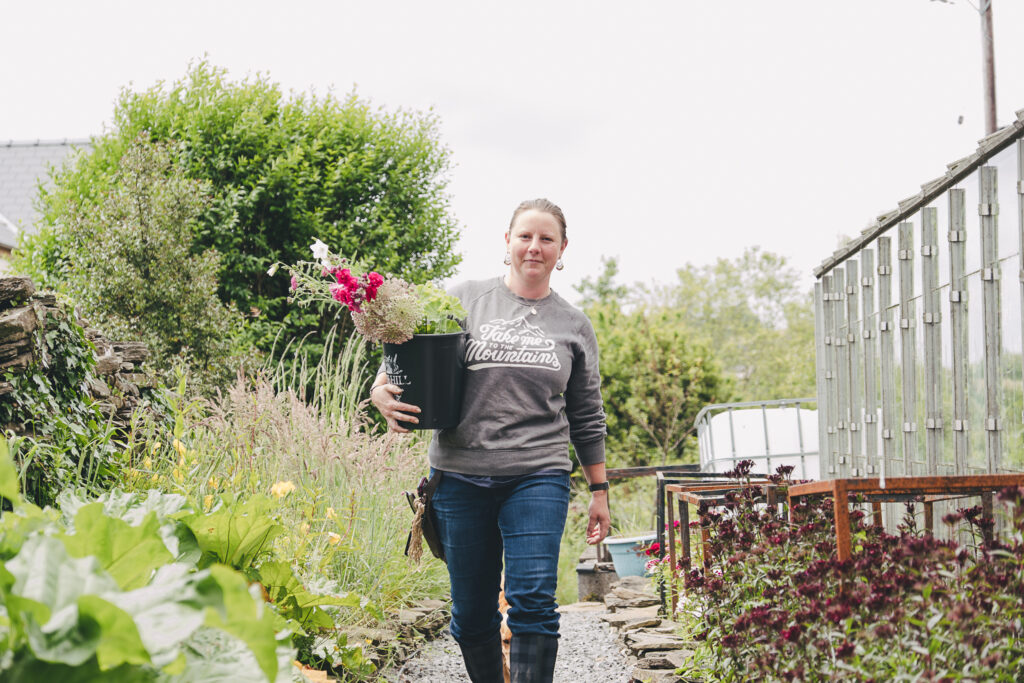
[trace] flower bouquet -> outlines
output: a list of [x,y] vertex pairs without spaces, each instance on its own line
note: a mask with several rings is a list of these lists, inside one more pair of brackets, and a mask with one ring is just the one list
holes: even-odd
[[[291,277],[289,302],[302,306],[323,302],[334,302],[348,310],[357,332],[370,342],[383,344],[384,369],[390,382],[403,389],[402,401],[421,407],[418,423],[404,425],[416,429],[450,428],[457,425],[461,411],[465,348],[468,333],[463,330],[467,313],[459,300],[432,284],[411,284],[400,278],[382,275],[359,262],[332,253],[318,238],[311,247],[314,261],[301,261],[294,265],[284,265]],[[274,264],[267,274],[274,275],[281,264]]]

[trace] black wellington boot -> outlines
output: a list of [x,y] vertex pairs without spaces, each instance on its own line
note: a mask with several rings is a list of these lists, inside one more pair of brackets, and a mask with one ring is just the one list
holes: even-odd
[[510,663],[511,683],[552,683],[558,648],[558,638],[554,636],[531,634],[513,635],[511,642]]
[[459,644],[461,649],[466,669],[473,683],[503,683],[503,666],[500,633],[492,639],[483,643],[469,646]]

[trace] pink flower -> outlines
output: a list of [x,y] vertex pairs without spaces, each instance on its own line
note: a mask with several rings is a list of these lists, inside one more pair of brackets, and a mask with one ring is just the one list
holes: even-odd
[[368,275],[368,284],[376,290],[383,283],[384,279],[381,275],[375,272],[370,272]]
[[298,281],[297,277],[293,275],[291,278],[290,289],[290,291],[296,291],[298,287]]

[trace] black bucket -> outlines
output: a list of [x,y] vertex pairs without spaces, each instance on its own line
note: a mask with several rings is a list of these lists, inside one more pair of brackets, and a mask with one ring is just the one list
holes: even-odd
[[383,343],[384,365],[389,382],[403,389],[402,402],[418,406],[422,411],[418,416],[419,424],[401,422],[402,426],[411,429],[444,429],[456,427],[460,421],[463,397],[465,362],[465,350],[469,332],[464,331],[455,333],[414,335],[412,339],[400,344]]

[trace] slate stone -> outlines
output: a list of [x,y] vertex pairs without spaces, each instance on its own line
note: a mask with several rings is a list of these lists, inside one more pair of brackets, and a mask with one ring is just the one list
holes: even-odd
[[31,307],[26,306],[12,309],[0,314],[0,341],[7,341],[14,337],[25,337],[37,328],[38,322],[35,312]]
[[0,345],[0,364],[17,357],[32,348],[33,344],[32,338],[27,336],[19,338],[15,337],[6,343]]
[[[639,621],[652,620],[656,623],[660,624],[660,619],[658,616],[658,605],[639,608],[623,609],[610,614],[603,615],[599,618],[615,628],[621,628],[634,621]],[[640,626],[636,626],[633,628],[640,628]]]
[[676,683],[681,680],[671,669],[649,669],[638,667],[633,670],[632,675],[633,681],[641,681],[645,683]]
[[602,612],[606,609],[604,603],[592,601],[583,601],[561,606],[556,610],[561,613],[588,612]]
[[680,637],[662,633],[651,633],[645,630],[636,631],[628,633],[625,638],[626,645],[632,650],[636,652],[658,650],[676,650],[683,649],[689,645],[689,642],[684,640]]
[[113,354],[107,354],[96,359],[96,364],[94,368],[94,373],[99,376],[107,376],[119,371],[122,363],[122,359],[119,355]]
[[0,308],[6,307],[13,302],[23,302],[35,293],[35,284],[27,277],[4,277],[0,279]]
[[612,590],[620,588],[643,592],[653,593],[653,589],[651,583],[651,579],[639,576],[627,576],[621,578],[618,582],[612,585]]
[[116,342],[112,344],[112,348],[115,353],[120,354],[124,361],[132,363],[140,363],[149,358],[150,354],[148,347],[144,342]]

